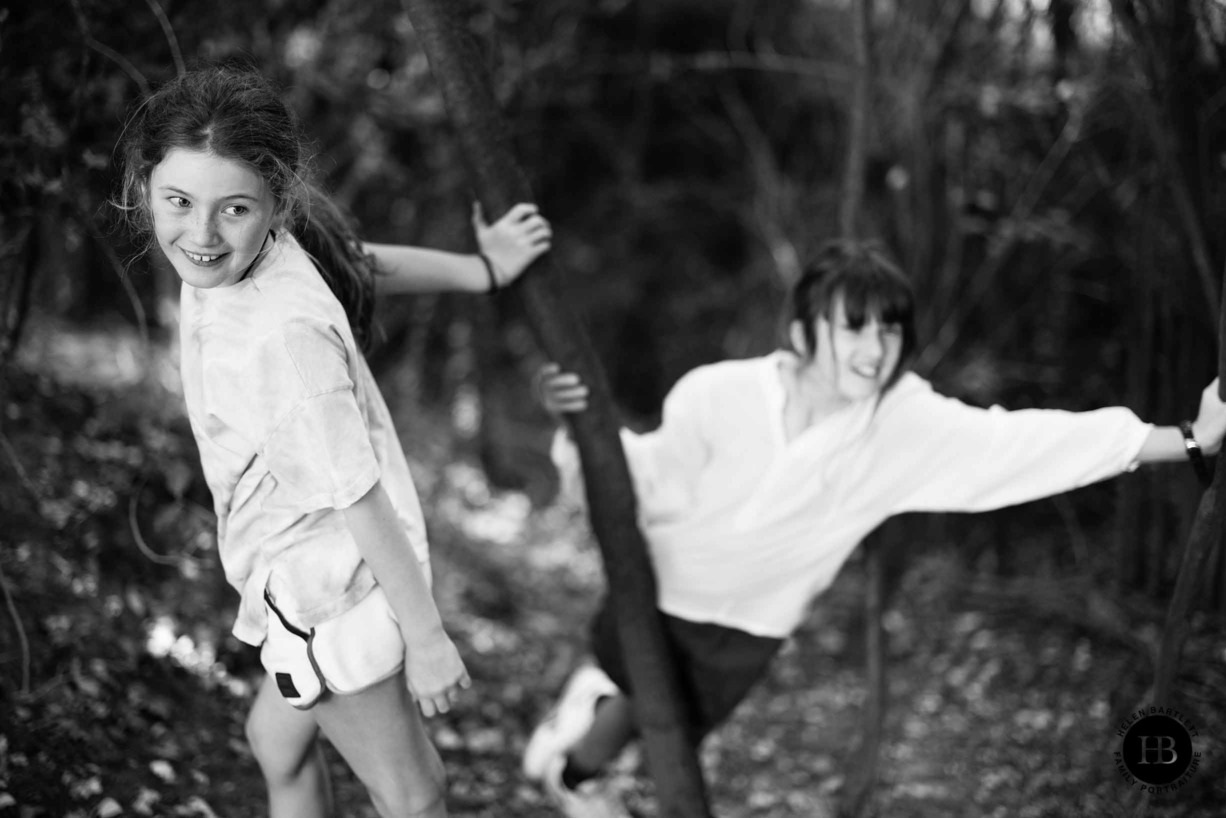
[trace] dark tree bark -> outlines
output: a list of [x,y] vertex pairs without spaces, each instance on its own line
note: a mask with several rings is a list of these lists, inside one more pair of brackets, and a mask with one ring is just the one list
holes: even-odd
[[[1195,594],[1202,582],[1204,566],[1215,549],[1221,551],[1226,530],[1226,505],[1222,502],[1226,467],[1219,463],[1212,480],[1201,498],[1184,552],[1167,615],[1159,650],[1153,686],[1152,703],[1158,706],[1168,706],[1175,677],[1187,633],[1188,614]],[[1218,358],[1219,396],[1226,400],[1226,281],[1224,281],[1218,328],[1219,336]],[[1146,814],[1150,796],[1146,792],[1138,802],[1134,815],[1139,818]]]
[[[656,606],[656,584],[643,538],[636,521],[636,503],[606,378],[580,323],[555,293],[558,272],[547,254],[513,287],[543,350],[566,371],[576,372],[590,389],[589,410],[571,417],[571,427],[581,455],[591,522],[604,559],[619,638],[628,648],[625,658],[634,689],[635,717],[645,745],[647,765],[656,782],[662,815],[671,818],[709,817],[701,769],[681,719],[683,701]],[[403,0],[403,5],[430,62],[484,211],[492,221],[517,201],[532,201],[532,191],[510,148],[507,129],[496,104],[484,61],[460,14],[462,5],[451,0]]]

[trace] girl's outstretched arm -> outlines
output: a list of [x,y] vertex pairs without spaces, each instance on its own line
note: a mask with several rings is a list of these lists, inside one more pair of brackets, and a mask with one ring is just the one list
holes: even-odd
[[514,206],[492,225],[485,223],[479,204],[474,204],[473,223],[480,251],[490,262],[490,269],[478,254],[463,254],[407,245],[364,243],[364,249],[375,257],[379,270],[375,279],[376,287],[381,294],[416,293],[450,291],[486,292],[509,285],[538,257],[550,248],[552,234],[549,223],[534,204],[522,203]]
[[389,498],[378,481],[363,497],[344,510],[345,519],[363,558],[369,565],[397,617],[406,648],[406,680],[425,717],[447,712],[455,696],[471,682],[456,648],[445,632],[428,584]]
[[[1226,404],[1218,396],[1218,380],[1216,379],[1203,391],[1197,419],[1192,423],[1192,432],[1195,440],[1205,455],[1215,455],[1220,451],[1226,431]],[[1188,455],[1183,434],[1178,427],[1163,426],[1154,428],[1138,453],[1138,461],[1142,463],[1173,461],[1186,459]]]

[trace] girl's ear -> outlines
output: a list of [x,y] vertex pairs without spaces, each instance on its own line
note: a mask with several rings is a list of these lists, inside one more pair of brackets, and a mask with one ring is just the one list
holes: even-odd
[[288,220],[288,210],[282,203],[278,203],[274,212],[273,217],[270,223],[270,229],[279,233],[285,231]]
[[789,323],[788,330],[788,336],[791,344],[794,350],[803,357],[809,357],[812,351],[808,349],[802,322],[798,320],[794,320]]

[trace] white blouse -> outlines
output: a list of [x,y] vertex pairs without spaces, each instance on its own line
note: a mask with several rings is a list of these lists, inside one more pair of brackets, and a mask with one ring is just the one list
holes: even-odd
[[[860,541],[888,517],[910,511],[985,511],[1029,501],[1084,486],[1135,468],[1139,450],[1152,428],[1123,406],[1089,411],[979,409],[935,392],[927,381],[909,372],[882,398],[855,403],[827,417],[787,442],[783,428],[784,389],[780,369],[785,351],[764,357],[709,364],[684,375],[666,398],[660,427],[650,433],[622,435],[638,498],[640,518],[658,580],[660,610],[687,620],[717,623],[767,637],[787,637],[801,621],[811,600],[827,588]],[[553,456],[568,484],[578,479],[576,448],[559,436]]]

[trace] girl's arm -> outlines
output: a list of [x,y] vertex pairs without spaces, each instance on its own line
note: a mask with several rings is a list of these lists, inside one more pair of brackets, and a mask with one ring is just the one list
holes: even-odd
[[377,481],[373,488],[357,501],[344,510],[345,519],[362,555],[382,588],[398,620],[406,650],[406,676],[409,687],[425,716],[448,712],[453,696],[470,685],[470,680],[456,648],[445,632],[428,584],[389,498]]
[[[1218,380],[1216,379],[1203,391],[1198,416],[1192,424],[1193,437],[1205,455],[1214,455],[1220,451],[1226,431],[1226,404],[1218,397]],[[1143,463],[1183,460],[1188,456],[1183,435],[1178,427],[1155,427],[1143,444],[1137,459]]]
[[538,257],[550,248],[551,228],[534,204],[521,203],[514,206],[491,226],[485,222],[479,205],[474,205],[473,224],[480,250],[490,261],[492,269],[488,268],[479,254],[464,254],[406,245],[364,243],[364,249],[375,257],[379,272],[374,281],[380,294],[403,294],[448,291],[486,292],[509,285]]
[[[1186,459],[1188,455],[1178,428],[1145,425],[1127,408],[1113,407],[1081,412],[1035,409],[1010,411],[976,408],[936,393],[918,377],[902,380],[883,401],[874,422],[876,433],[870,437],[871,455],[846,464],[863,486],[869,486],[891,514],[907,511],[985,511],[1051,496],[1121,474],[1138,464]],[[1194,428],[1198,443],[1207,455],[1219,451],[1226,429],[1226,404],[1217,398],[1217,381],[1205,389]]]

